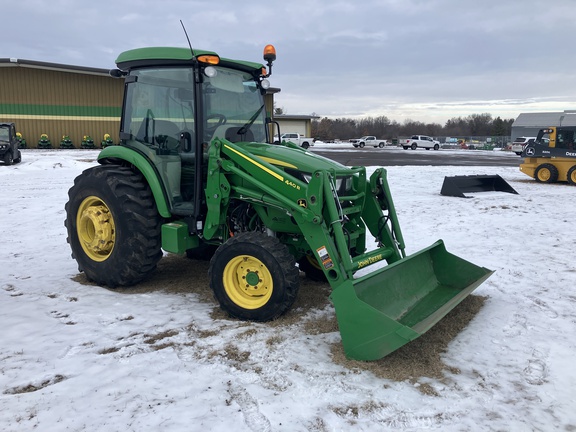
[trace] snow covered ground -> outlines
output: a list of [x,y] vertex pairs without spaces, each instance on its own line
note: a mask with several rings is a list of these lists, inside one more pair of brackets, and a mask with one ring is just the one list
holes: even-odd
[[[296,305],[284,318],[265,324],[239,322],[225,317],[210,295],[206,277],[208,264],[171,255],[164,258],[152,279],[132,289],[110,290],[89,284],[78,271],[66,241],[64,205],[75,176],[94,163],[97,151],[51,151],[23,150],[23,163],[9,167],[0,165],[2,238],[0,251],[0,431],[278,431],[529,431],[576,430],[576,369],[573,365],[576,348],[576,267],[574,262],[576,189],[564,184],[538,184],[514,168],[478,167],[388,167],[388,176],[409,253],[413,253],[442,238],[450,252],[497,272],[431,331],[382,360],[368,363],[345,360],[326,285],[303,280]],[[480,193],[469,199],[440,196],[444,175],[499,174],[520,194]]]

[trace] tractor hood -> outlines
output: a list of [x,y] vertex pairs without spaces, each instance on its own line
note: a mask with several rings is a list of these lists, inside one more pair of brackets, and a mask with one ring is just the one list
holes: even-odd
[[305,173],[312,173],[318,170],[334,170],[339,172],[348,170],[346,166],[327,158],[299,148],[295,148],[280,144],[276,144],[246,143],[241,147],[245,150],[273,165],[283,168],[293,169]]

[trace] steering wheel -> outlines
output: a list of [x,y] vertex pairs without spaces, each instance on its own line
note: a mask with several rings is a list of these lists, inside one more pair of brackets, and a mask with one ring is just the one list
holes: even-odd
[[207,138],[211,138],[214,133],[219,126],[226,124],[227,120],[227,119],[224,115],[217,113],[213,113],[206,117],[207,122],[207,124],[209,120],[215,119],[219,120],[214,124],[211,124],[207,125],[206,130],[205,128],[206,134],[210,136]]

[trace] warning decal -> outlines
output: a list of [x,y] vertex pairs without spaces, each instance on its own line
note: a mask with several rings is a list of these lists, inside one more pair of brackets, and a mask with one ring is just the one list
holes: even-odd
[[334,267],[334,264],[328,253],[328,252],[325,246],[323,246],[319,248],[318,247],[317,252],[319,257],[325,269],[328,269]]

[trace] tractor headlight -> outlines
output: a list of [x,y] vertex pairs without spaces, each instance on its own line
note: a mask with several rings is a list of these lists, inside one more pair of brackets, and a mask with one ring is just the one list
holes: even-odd
[[[348,176],[346,177],[340,177],[336,178],[335,183],[335,188],[338,194],[342,195],[352,190],[353,186],[352,177]],[[311,174],[303,173],[302,172],[302,176],[306,183],[310,183],[312,176]]]
[[336,188],[338,192],[340,195],[349,191],[352,189],[352,178],[353,177],[350,176],[346,177],[341,177],[336,179]]

